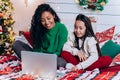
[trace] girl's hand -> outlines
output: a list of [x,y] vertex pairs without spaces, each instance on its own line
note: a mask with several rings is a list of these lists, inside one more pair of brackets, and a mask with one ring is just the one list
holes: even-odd
[[77,71],[78,69],[75,65],[72,69],[72,71]]
[[79,59],[81,62],[86,60],[87,59],[86,56],[81,52],[83,51],[79,51],[78,54]]

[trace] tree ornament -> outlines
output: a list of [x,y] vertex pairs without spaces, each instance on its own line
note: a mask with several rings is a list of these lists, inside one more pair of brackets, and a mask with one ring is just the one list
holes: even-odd
[[0,11],[0,18],[4,17],[3,16],[3,15]]
[[96,11],[100,11],[104,10],[104,4],[105,6],[108,1],[109,0],[107,0],[77,0],[79,1],[79,5],[82,6],[83,6],[84,9],[90,9]]
[[1,24],[0,27],[0,34],[4,33],[3,32]]

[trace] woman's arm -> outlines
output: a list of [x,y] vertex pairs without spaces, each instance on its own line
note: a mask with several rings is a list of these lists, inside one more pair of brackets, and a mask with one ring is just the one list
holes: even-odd
[[55,53],[56,54],[59,56],[63,47],[64,44],[67,40],[68,35],[68,31],[66,27],[64,26],[66,25],[62,25],[61,27],[60,25],[59,34],[59,40],[57,49]]

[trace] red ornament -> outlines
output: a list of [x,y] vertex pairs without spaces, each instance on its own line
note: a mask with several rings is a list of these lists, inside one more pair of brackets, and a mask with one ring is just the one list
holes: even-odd
[[3,15],[0,11],[0,18],[4,16]]

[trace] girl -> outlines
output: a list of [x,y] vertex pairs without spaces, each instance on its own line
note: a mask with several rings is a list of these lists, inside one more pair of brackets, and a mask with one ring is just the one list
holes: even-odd
[[[99,46],[95,35],[94,34],[91,23],[90,19],[86,16],[82,14],[79,14],[76,18],[76,20],[74,26],[74,32],[70,32],[68,39],[68,41],[64,44],[63,51],[61,55],[67,62],[68,63],[70,63],[74,65],[75,66],[71,66],[71,69],[74,70],[82,69],[91,70],[95,68],[101,68],[99,69],[103,68],[108,67],[112,60],[109,56],[101,56],[101,54]],[[67,64],[66,66],[68,66]]]

